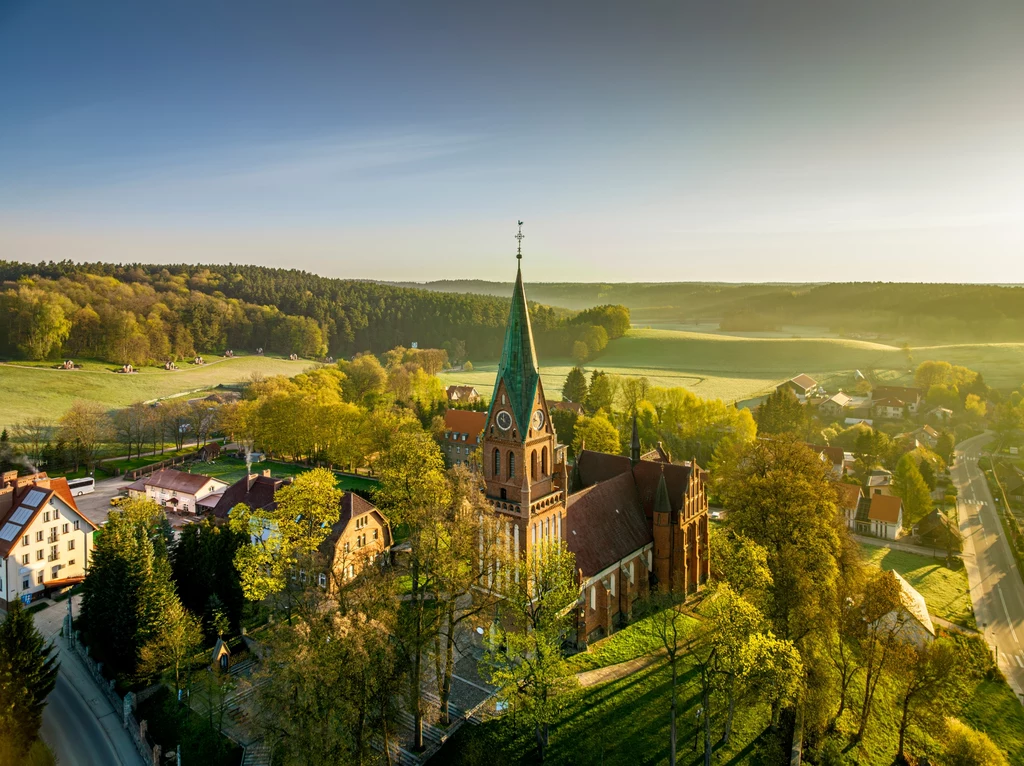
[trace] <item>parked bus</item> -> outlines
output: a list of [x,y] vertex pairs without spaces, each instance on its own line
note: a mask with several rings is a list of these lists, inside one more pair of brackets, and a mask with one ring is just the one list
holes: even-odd
[[85,477],[87,478],[73,479],[67,482],[73,496],[79,496],[93,492],[95,488],[95,480],[91,477]]

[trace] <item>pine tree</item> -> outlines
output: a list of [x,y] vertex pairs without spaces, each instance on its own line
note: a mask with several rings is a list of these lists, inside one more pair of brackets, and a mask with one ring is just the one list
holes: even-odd
[[771,434],[792,433],[802,433],[806,420],[806,410],[789,387],[781,387],[768,396],[758,409],[756,419],[759,433]]
[[24,610],[20,601],[15,600],[9,605],[7,618],[0,625],[0,724],[15,754],[24,754],[38,735],[46,699],[55,686],[59,664],[52,645],[47,645],[35,625],[31,614]]
[[585,373],[581,367],[573,367],[569,372],[563,385],[562,394],[564,400],[579,403],[584,402],[587,396],[588,390],[588,386]]
[[917,466],[911,454],[907,453],[898,461],[893,478],[893,493],[902,499],[904,511],[904,525],[909,527],[918,522],[928,513],[931,507],[931,498],[929,489]]

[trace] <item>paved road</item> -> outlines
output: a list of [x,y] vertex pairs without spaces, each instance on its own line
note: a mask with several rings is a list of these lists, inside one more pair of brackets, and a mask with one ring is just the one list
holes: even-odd
[[981,450],[993,437],[987,433],[960,443],[956,451],[956,462],[951,474],[959,493],[958,509],[960,529],[964,537],[964,557],[976,619],[989,645],[998,651],[999,664],[1014,691],[1024,700],[1024,585],[995,510],[995,505],[983,473],[977,463]]
[[94,492],[75,497],[76,504],[86,517],[98,526],[104,524],[111,509],[110,499],[124,492],[125,487],[133,482],[120,477],[96,481]]
[[[142,766],[143,762],[121,723],[120,716],[97,686],[81,663],[59,635],[62,620],[66,612],[66,602],[59,602],[35,615],[36,626],[47,639],[54,640],[59,652],[61,665],[56,686],[48,698],[43,717],[41,735],[57,758],[60,766]],[[74,607],[77,613],[79,597],[74,597]]]

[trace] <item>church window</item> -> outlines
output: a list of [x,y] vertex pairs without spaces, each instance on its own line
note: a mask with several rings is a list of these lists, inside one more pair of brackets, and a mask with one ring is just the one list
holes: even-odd
[[508,478],[512,480],[515,476],[515,456],[514,452],[510,451],[508,455]]
[[634,561],[631,560],[629,564],[628,575],[630,584],[634,584]]
[[493,477],[500,480],[500,450],[495,447],[493,454]]
[[535,481],[537,478],[538,461],[536,450],[531,451],[531,479]]
[[592,585],[590,589],[590,607],[592,611],[596,609],[596,586]]
[[610,575],[610,594],[613,598],[616,594],[616,576],[613,571]]
[[547,448],[546,446],[542,448],[541,455],[541,476],[543,477],[548,475],[548,457]]

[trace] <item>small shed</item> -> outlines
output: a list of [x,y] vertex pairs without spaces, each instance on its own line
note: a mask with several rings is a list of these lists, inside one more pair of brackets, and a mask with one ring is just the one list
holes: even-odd
[[211,665],[212,669],[216,671],[227,672],[230,662],[231,652],[227,644],[222,638],[218,638],[212,653],[212,660]]

